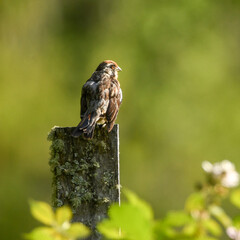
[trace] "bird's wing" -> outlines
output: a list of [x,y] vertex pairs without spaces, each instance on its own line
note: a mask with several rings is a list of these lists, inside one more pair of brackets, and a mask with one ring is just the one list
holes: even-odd
[[107,127],[109,132],[111,131],[114,125],[115,121],[116,120],[120,105],[121,105],[122,99],[122,92],[119,86],[114,85],[110,90],[109,104],[108,107],[106,114],[106,116],[108,123]]
[[88,107],[87,104],[87,92],[89,87],[87,83],[88,83],[87,81],[86,84],[83,85],[82,90],[80,103],[81,107],[80,117],[83,118],[85,113],[86,113]]

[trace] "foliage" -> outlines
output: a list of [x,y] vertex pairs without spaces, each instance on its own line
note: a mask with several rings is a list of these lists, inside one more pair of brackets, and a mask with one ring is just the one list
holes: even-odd
[[65,206],[57,209],[55,213],[53,211],[51,207],[47,203],[34,201],[30,201],[31,212],[34,218],[47,226],[35,228],[31,233],[25,235],[25,238],[31,240],[74,240],[88,236],[90,234],[90,230],[82,223],[71,223],[72,213],[71,209],[69,207]]
[[128,190],[125,190],[124,193],[128,200],[128,202],[124,203],[120,206],[116,204],[111,207],[109,211],[109,219],[107,219],[98,224],[98,230],[110,239],[131,239],[148,240],[152,239],[153,219],[153,213],[151,207],[146,203],[140,199],[133,193]]
[[237,239],[239,228],[240,230],[240,215],[233,220],[227,215],[222,207],[223,200],[229,197],[232,203],[240,208],[240,189],[235,189],[230,195],[230,188],[239,186],[239,174],[236,172],[235,167],[231,162],[225,160],[219,163],[212,164],[208,162],[203,162],[203,168],[206,173],[206,180],[197,191],[191,194],[187,199],[183,210],[175,211],[171,211],[167,213],[166,217],[160,220],[154,220],[151,207],[131,192],[126,190],[124,192],[128,200],[128,203],[123,203],[121,207],[115,205],[110,207],[109,214],[109,218],[98,224],[98,228],[101,233],[109,239],[129,239],[136,240],[140,239],[157,240],[185,239],[202,240],[219,239],[226,232],[229,237],[236,236],[232,239]]
[[[225,235],[232,239],[239,240],[240,232],[240,212],[232,219],[225,211],[223,207],[223,201],[229,199],[232,204],[240,209],[240,188],[230,190],[239,185],[239,174],[236,172],[235,167],[231,162],[225,160],[219,163],[213,164],[210,171],[206,166],[211,166],[207,163],[203,162],[203,168],[206,173],[206,179],[197,190],[187,198],[184,209],[176,211],[169,211],[163,219],[154,219],[153,211],[150,205],[129,190],[124,189],[123,193],[127,201],[123,202],[120,206],[116,204],[111,205],[108,213],[109,218],[102,221],[97,225],[97,229],[106,239],[133,240],[210,240],[219,239]],[[58,208],[55,215],[47,203],[31,201],[31,211],[33,216],[44,224],[52,226],[50,228],[44,227],[38,228],[28,235],[28,239],[39,240],[46,240],[73,239],[78,236],[73,234],[73,230],[76,225],[77,234],[78,232],[80,237],[89,233],[84,225],[69,222],[72,216],[71,211],[66,207]],[[228,181],[225,180],[228,174]],[[58,234],[62,234],[60,239]],[[236,173],[238,177],[236,181]]]
[[[0,153],[1,157],[0,164],[1,171],[0,178],[0,224],[1,234],[8,240],[17,240],[21,232],[26,232],[34,226],[30,214],[26,214],[26,200],[30,195],[35,199],[50,199],[51,177],[47,163],[49,154],[48,149],[49,143],[45,142],[46,134],[54,125],[63,126],[75,126],[79,121],[79,104],[81,88],[100,62],[105,59],[114,59],[124,70],[118,75],[123,92],[123,101],[117,121],[120,125],[121,175],[122,185],[135,190],[154,205],[155,216],[164,216],[169,208],[179,209],[191,190],[192,184],[199,176],[198,167],[203,158],[216,161],[224,156],[236,161],[239,168],[240,116],[239,110],[240,94],[239,68],[240,56],[240,0],[234,0],[133,0],[129,1],[85,0],[0,0],[0,6]],[[172,200],[177,196],[177,201]]]

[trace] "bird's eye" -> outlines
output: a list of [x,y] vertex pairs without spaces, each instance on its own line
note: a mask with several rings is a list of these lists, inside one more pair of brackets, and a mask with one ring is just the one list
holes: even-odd
[[113,69],[115,68],[115,65],[112,65],[110,66],[112,70]]

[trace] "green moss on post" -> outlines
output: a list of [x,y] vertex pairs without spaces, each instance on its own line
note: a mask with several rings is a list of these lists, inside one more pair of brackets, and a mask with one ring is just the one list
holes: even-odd
[[86,140],[82,138],[74,138],[70,135],[75,128],[68,128],[54,127],[48,135],[48,140],[52,142],[50,149],[50,167],[53,174],[53,206],[58,207],[65,205],[71,206],[74,214],[73,221],[78,222],[82,222],[89,226],[93,231],[93,235],[87,239],[96,240],[101,239],[95,228],[97,223],[107,216],[107,211],[110,204],[114,202],[120,202],[119,159],[119,146],[118,125],[115,125],[113,129],[109,134],[105,128],[96,127],[93,140]]

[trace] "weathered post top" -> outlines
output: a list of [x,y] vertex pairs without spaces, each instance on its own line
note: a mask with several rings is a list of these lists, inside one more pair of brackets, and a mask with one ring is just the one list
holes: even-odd
[[53,176],[53,203],[54,207],[59,207],[63,205],[70,205],[74,214],[73,221],[84,223],[92,229],[93,233],[88,239],[94,240],[101,239],[100,235],[96,230],[96,224],[102,219],[107,217],[107,211],[110,204],[114,202],[120,202],[120,181],[119,158],[119,128],[116,124],[110,133],[104,128],[97,126],[92,140],[86,140],[81,137],[77,138],[73,138],[71,134],[74,128],[70,127],[60,128],[62,127],[54,127],[49,134],[48,138],[52,143],[50,150],[51,157],[49,162]]

